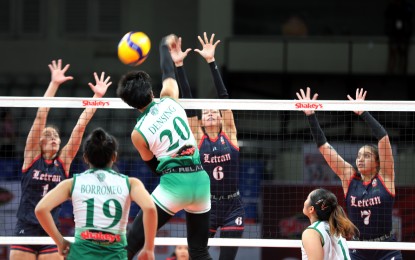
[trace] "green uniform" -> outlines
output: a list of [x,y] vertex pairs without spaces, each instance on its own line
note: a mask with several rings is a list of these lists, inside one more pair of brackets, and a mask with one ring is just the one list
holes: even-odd
[[[328,221],[317,221],[306,228],[308,229],[314,229],[319,233],[322,247],[324,252],[324,260],[350,260],[349,249],[345,238],[341,236],[335,236],[330,234],[330,227]],[[303,260],[307,260],[308,257],[304,248],[302,244],[301,248]]]
[[209,177],[201,166],[199,151],[197,147],[195,139],[190,129],[185,111],[174,99],[168,98],[163,98],[158,102],[153,101],[146,109],[140,117],[134,129],[142,135],[146,142],[148,147],[153,153],[159,161],[158,172],[162,173],[160,183],[152,194],[152,198],[157,205],[168,213],[172,215],[183,209],[191,213],[204,213],[210,211],[210,182]]
[[74,175],[71,196],[73,205],[75,226],[75,241],[71,246],[67,259],[86,260],[91,259],[127,259],[126,243],[126,229],[131,202],[130,195],[130,184],[127,176],[117,173],[109,169],[92,169],[88,170],[83,173]]

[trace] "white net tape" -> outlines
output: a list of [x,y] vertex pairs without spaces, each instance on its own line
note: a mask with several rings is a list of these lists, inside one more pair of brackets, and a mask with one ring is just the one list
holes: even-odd
[[[341,101],[324,100],[316,101],[282,100],[258,100],[234,99],[230,100],[210,99],[181,99],[180,101],[184,108],[189,109],[220,109],[243,110],[291,111],[299,111],[312,108],[323,111],[352,111],[356,110],[375,111],[415,111],[415,101],[409,101]],[[78,98],[56,97],[52,98],[34,97],[0,97],[0,107],[36,107],[45,106],[55,108],[80,108],[91,107],[120,109],[131,108],[118,98],[103,98],[99,99],[87,98]]]

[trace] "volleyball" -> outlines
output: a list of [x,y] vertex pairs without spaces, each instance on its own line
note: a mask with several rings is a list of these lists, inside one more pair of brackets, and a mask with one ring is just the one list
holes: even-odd
[[151,43],[149,37],[145,33],[141,32],[128,32],[120,41],[118,45],[118,56],[120,61],[125,64],[132,66],[137,66],[141,64],[145,61],[149,54],[151,47]]

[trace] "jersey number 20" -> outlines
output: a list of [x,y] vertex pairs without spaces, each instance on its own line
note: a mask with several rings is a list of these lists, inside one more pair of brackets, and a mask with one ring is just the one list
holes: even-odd
[[[174,129],[178,135],[179,135],[182,140],[188,140],[190,137],[190,131],[187,126],[185,122],[182,118],[176,116],[173,120]],[[179,146],[179,140],[178,140],[174,142],[172,132],[169,129],[163,130],[160,135],[160,142],[164,136],[167,136],[169,140],[170,144],[170,145],[167,151],[168,152],[175,149]],[[183,127],[186,132],[185,134],[182,130]],[[181,127],[179,125],[180,123]]]

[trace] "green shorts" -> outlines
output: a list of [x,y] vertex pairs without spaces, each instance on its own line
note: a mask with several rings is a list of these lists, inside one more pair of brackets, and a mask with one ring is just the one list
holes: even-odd
[[94,243],[86,241],[76,242],[71,245],[69,253],[66,259],[71,260],[94,260],[98,259],[103,260],[124,260],[128,259],[127,252],[125,248],[120,244],[116,246],[104,246],[98,245]]
[[153,201],[166,212],[172,215],[183,209],[190,213],[201,214],[209,211],[211,207],[210,200],[210,180],[208,175],[204,170],[202,171],[187,173],[169,173],[162,176],[160,180],[160,184],[155,189],[152,194]]

